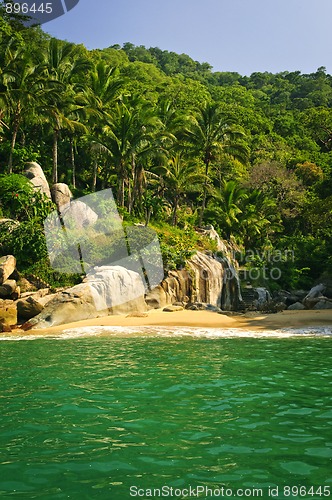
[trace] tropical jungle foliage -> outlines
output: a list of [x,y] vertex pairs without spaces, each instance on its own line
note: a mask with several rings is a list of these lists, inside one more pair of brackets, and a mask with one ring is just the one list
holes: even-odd
[[[0,21],[0,209],[3,216],[23,222],[18,239],[0,236],[0,252],[14,250],[20,254],[23,267],[34,265],[38,255],[45,258],[45,247],[41,250],[42,219],[50,208],[43,199],[31,199],[30,188],[20,175],[26,161],[39,161],[50,182],[67,182],[76,196],[111,187],[121,213],[127,221],[135,220],[159,228],[164,252],[170,262],[179,249],[173,242],[166,246],[172,228],[178,245],[186,241],[189,249],[196,242],[193,227],[212,224],[224,238],[231,239],[246,252],[255,249],[262,257],[266,249],[293,250],[294,261],[282,263],[286,270],[279,286],[305,286],[325,271],[332,272],[332,78],[323,67],[309,75],[297,71],[274,74],[266,72],[244,76],[230,72],[214,72],[209,64],[196,62],[186,55],[130,44],[89,51],[83,46],[51,38],[39,28],[23,29],[19,19],[2,14]],[[174,267],[182,260],[179,256],[174,259]],[[27,252],[24,242],[31,241]]]

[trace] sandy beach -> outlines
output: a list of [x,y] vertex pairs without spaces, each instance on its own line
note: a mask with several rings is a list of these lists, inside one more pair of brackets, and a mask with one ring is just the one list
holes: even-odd
[[294,328],[332,326],[332,310],[327,310],[285,311],[274,314],[261,314],[256,312],[252,312],[240,315],[232,315],[230,316],[207,311],[192,311],[186,310],[174,312],[164,312],[161,310],[150,310],[145,317],[121,316],[110,316],[86,320],[53,327],[42,330],[31,330],[24,333],[27,334],[47,334],[58,333],[64,330],[75,328],[103,326],[110,327],[138,327],[142,326],[181,327],[200,327],[229,329],[240,329],[260,331],[265,330],[274,330],[288,328]]

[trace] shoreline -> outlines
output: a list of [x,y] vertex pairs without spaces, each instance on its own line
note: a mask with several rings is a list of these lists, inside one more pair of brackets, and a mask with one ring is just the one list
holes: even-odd
[[[44,335],[62,332],[69,329],[76,329],[90,327],[126,327],[130,328],[141,327],[172,327],[208,328],[248,330],[256,331],[287,329],[292,328],[332,326],[332,310],[285,311],[273,314],[264,314],[257,312],[249,312],[244,314],[234,315],[219,314],[214,312],[206,311],[191,311],[187,310],[172,312],[164,312],[161,310],[150,310],[145,317],[127,316],[116,315],[89,319],[71,323],[55,326],[45,329],[34,329],[23,332],[26,335]],[[16,330],[12,333],[17,333],[23,330]]]

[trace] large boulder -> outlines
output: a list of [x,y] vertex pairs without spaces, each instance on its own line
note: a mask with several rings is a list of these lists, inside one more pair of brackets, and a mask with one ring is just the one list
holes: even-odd
[[13,301],[0,299],[0,324],[9,325],[7,326],[12,326],[17,324],[17,310],[16,306]]
[[42,312],[23,325],[22,329],[30,329],[45,328],[82,320],[87,319],[105,316],[112,314],[130,314],[138,312],[145,312],[147,308],[144,298],[144,285],[138,273],[131,271],[119,266],[104,266],[102,267],[94,268],[87,276],[84,282],[56,295],[53,299],[48,302]]
[[72,229],[80,229],[85,228],[95,223],[98,219],[98,215],[86,204],[81,201],[77,200],[62,207],[61,212],[63,222],[66,227]]
[[17,301],[17,314],[19,318],[24,320],[28,320],[36,316],[40,313],[41,313],[44,307],[43,305],[42,305],[36,300],[31,296],[21,300]]
[[57,183],[52,186],[51,191],[52,199],[53,201],[56,205],[59,211],[63,207],[69,204],[73,196],[67,184],[63,183]]
[[0,285],[4,283],[14,272],[16,267],[16,261],[15,257],[11,255],[6,255],[8,256],[1,257],[0,260]]
[[38,163],[34,162],[26,163],[25,168],[24,174],[30,181],[33,185],[35,189],[46,195],[51,200],[51,194],[48,182],[43,171],[41,167]]
[[1,285],[0,286],[0,298],[5,299],[7,299],[12,298],[12,297],[15,293],[17,289],[17,284],[15,280],[7,280]]

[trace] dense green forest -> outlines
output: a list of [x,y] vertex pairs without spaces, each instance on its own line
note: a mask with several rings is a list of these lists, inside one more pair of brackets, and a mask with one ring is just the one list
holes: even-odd
[[[21,175],[26,161],[37,161],[43,168],[50,183],[66,182],[76,197],[111,186],[124,221],[149,223],[160,233],[165,260],[169,268],[179,265],[194,249],[195,245],[204,245],[194,231],[194,227],[212,224],[224,239],[232,240],[242,254],[242,264],[261,267],[274,265],[269,257],[276,252],[284,256],[291,251],[294,258],[281,257],[279,264],[283,272],[275,287],[308,287],[324,273],[332,273],[332,78],[322,66],[313,74],[302,74],[298,71],[273,74],[266,72],[244,76],[231,72],[213,72],[209,63],[198,63],[186,55],[130,44],[89,51],[83,46],[51,38],[39,28],[24,29],[19,19],[8,17],[3,11],[0,20],[0,216],[16,219],[21,222],[12,232],[0,228],[0,253],[15,253],[22,269],[39,270],[46,266],[47,255],[42,232],[43,219],[52,206],[41,197],[32,195],[26,179]],[[252,256],[250,264],[243,256]]]

